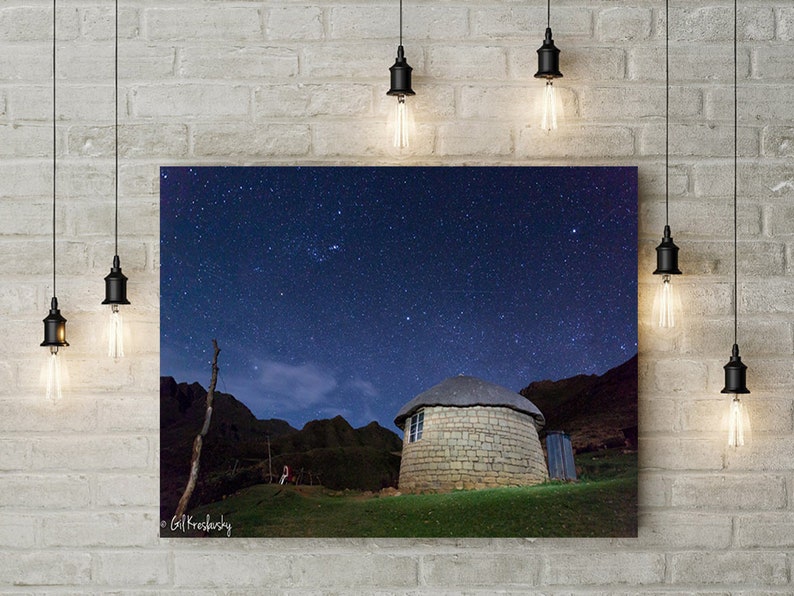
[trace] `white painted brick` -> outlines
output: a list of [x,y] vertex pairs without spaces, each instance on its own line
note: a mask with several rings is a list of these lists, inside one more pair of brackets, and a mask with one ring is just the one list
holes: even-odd
[[6,84],[12,81],[40,81],[51,77],[51,62],[42,59],[42,50],[40,45],[25,45],[15,44],[14,49],[14,58],[0,61],[0,79]]
[[131,93],[133,115],[140,117],[175,117],[203,119],[240,116],[245,116],[249,112],[251,91],[248,87],[237,85],[173,84],[165,86],[136,86]]
[[700,439],[681,439],[662,437],[640,437],[639,446],[640,467],[645,468],[654,468],[668,470],[708,470],[715,471],[722,469],[722,456],[711,440]]
[[88,476],[79,475],[45,474],[39,475],[19,475],[1,474],[0,479],[0,506],[11,508],[44,509],[48,511],[86,508],[90,501],[90,488]]
[[[726,453],[726,460],[725,469],[733,471],[751,471],[755,473],[763,471],[781,471],[785,474],[790,468],[791,456],[794,456],[794,445],[783,435],[769,435],[765,436],[751,436],[741,449],[728,449]],[[754,385],[752,391],[759,392]],[[748,385],[751,378],[748,374]],[[752,364],[757,368],[759,364]],[[786,461],[786,456],[790,457]]]
[[[112,121],[114,117],[113,104],[113,88],[109,86],[100,87],[83,85],[84,86],[60,85],[58,92],[58,103],[57,107],[58,119],[67,121],[88,120]],[[9,91],[7,96],[9,117],[14,120],[47,121],[51,127],[52,111],[52,88],[47,86],[18,86]]]
[[314,6],[278,6],[268,10],[265,33],[268,40],[313,40],[322,39],[324,30],[323,21],[323,12],[321,8]]
[[82,42],[66,45],[58,51],[58,75],[60,79],[66,79],[71,84],[78,82],[96,81],[112,79],[114,75],[114,48],[112,43],[102,42]]
[[230,6],[205,4],[192,7],[163,8],[149,8],[144,10],[143,15],[145,23],[145,36],[150,40],[172,41],[185,39],[252,41],[262,39],[262,19],[260,11],[256,6]]
[[[345,6],[333,7],[330,12],[330,37],[343,40],[376,38],[394,40],[395,48],[399,41],[399,11],[392,5],[387,6]],[[403,28],[403,43],[407,53],[415,40],[422,40],[426,39],[439,40],[464,37],[468,30],[468,12],[464,7],[452,6],[423,6],[419,5],[404,13]]]
[[763,129],[762,136],[762,155],[772,157],[794,157],[794,127],[784,127],[770,126]]
[[670,555],[671,579],[676,583],[721,584],[749,584],[758,583],[766,585],[781,585],[787,583],[787,564],[785,555],[781,553],[724,552],[689,552]]
[[158,586],[170,583],[169,563],[170,557],[168,551],[159,552],[150,550],[140,551],[121,550],[115,552],[111,551],[101,552],[94,557],[95,571],[92,575],[92,579],[100,585]]
[[794,72],[789,68],[791,58],[790,49],[787,44],[783,46],[760,47],[753,50],[752,59],[752,74],[754,79],[773,80],[782,80],[794,78]]
[[[696,81],[700,84],[717,81],[733,84],[733,63],[729,49],[725,44],[699,43],[695,44],[691,42],[671,44],[670,51],[671,81],[674,85],[686,81]],[[650,81],[665,81],[665,47],[637,46],[628,49],[628,77],[633,80]],[[737,73],[740,81],[748,78],[750,71],[750,52],[745,48],[739,48]],[[697,61],[691,58],[693,54],[697,54]]]
[[[732,345],[734,328],[732,320],[723,320],[719,321],[695,319],[687,322],[687,332],[681,339],[679,346],[681,354],[696,358],[700,355],[711,354],[720,354]],[[775,355],[781,353],[791,353],[794,349],[792,342],[792,329],[788,322],[776,320],[754,320],[742,320],[743,337],[742,350],[757,356]]]
[[159,486],[160,480],[159,476],[147,475],[113,474],[96,474],[94,504],[98,507],[134,507],[149,506],[159,502]]
[[[377,84],[382,85],[384,94],[388,89],[389,81],[389,68],[394,62],[397,48],[391,43],[380,42],[354,43],[329,42],[321,44],[307,44],[301,47],[300,71],[302,75],[311,79],[334,77],[360,82],[361,79],[376,77]],[[424,73],[425,50],[420,46],[412,46],[405,48],[406,61],[413,67],[413,88],[417,93],[421,93],[421,78]]]
[[[447,120],[454,116],[456,103],[455,96],[455,87],[448,85],[436,85],[423,83],[420,92],[410,98],[411,106],[417,120],[431,122],[441,120]],[[386,92],[388,85],[383,86],[375,86],[373,90],[375,94],[375,113],[381,115],[385,115],[393,111],[396,100],[393,96],[388,96]]]
[[531,585],[537,584],[543,562],[542,557],[536,554],[532,556],[504,554],[495,559],[486,555],[470,553],[448,555],[425,555],[420,558],[420,572],[423,585],[444,587],[488,585],[492,583],[494,576],[499,577],[501,582],[506,584]]
[[[670,39],[676,41],[698,40],[707,41],[718,41],[722,40],[733,41],[733,8],[726,6],[704,6],[706,7],[683,8],[670,7]],[[749,40],[770,40],[774,35],[774,15],[772,9],[754,6],[750,7],[739,7],[738,24],[738,36],[740,41]]]
[[104,436],[76,436],[45,438],[38,438],[31,440],[31,470],[78,470],[101,469],[132,469],[145,468],[148,460],[148,440],[144,437],[130,437],[108,435]]
[[[639,473],[638,490],[639,488],[639,501],[642,505],[642,509],[647,511],[653,508],[659,508],[669,505],[670,480],[658,472],[653,472],[646,469],[641,469]],[[645,433],[642,419],[640,419],[640,432]]]
[[643,545],[675,549],[687,548],[692,549],[725,549],[731,546],[732,528],[731,518],[727,516],[718,514],[690,513],[682,513],[675,511],[640,513],[638,528],[638,537]]
[[[595,46],[582,46],[578,45],[565,48],[564,54],[561,53],[561,62],[560,67],[564,77],[558,83],[562,86],[576,82],[589,80],[593,72],[598,72],[600,80],[607,81],[616,81],[624,78],[626,66],[625,52],[622,48]],[[508,49],[509,70],[511,79],[526,81],[527,87],[543,82],[533,78],[538,68],[536,52],[529,48],[521,47]]]
[[578,552],[569,556],[547,556],[546,567],[541,576],[541,583],[546,584],[570,584],[575,585],[584,583],[601,584],[615,583],[619,584],[628,583],[635,585],[660,583],[663,579],[665,566],[664,556],[657,553],[629,552],[595,553]]
[[[286,557],[269,554],[246,552],[225,553],[221,552],[212,553],[194,552],[179,549],[174,551],[174,581],[179,586],[215,586],[227,589],[231,587],[258,587],[261,591],[261,586],[283,584],[291,575],[290,562]],[[239,571],[245,569],[244,574]]]
[[103,408],[100,408],[98,415],[99,427],[108,431],[141,432],[147,431],[151,426],[152,421],[158,419],[160,403],[154,396],[113,396],[107,398]]
[[[516,37],[526,44],[532,46],[529,51],[533,53],[542,43],[547,20],[546,8],[518,6],[509,7],[490,7],[472,10],[471,18],[473,35],[496,39],[507,37]],[[554,6],[551,15],[553,32],[555,43],[564,51],[564,44],[561,40],[571,37],[586,37],[592,35],[592,11],[577,7]]]
[[[738,168],[739,220],[740,234],[744,235],[743,227],[748,225],[749,219],[754,230],[757,207],[744,205],[745,199],[761,197],[766,199],[776,197],[782,198],[794,196],[794,174],[789,164],[766,161],[744,163],[740,161]],[[696,163],[693,167],[694,193],[698,196],[722,196],[728,213],[733,192],[733,164],[727,162]],[[748,212],[753,215],[748,218]]]
[[45,546],[58,547],[120,547],[149,546],[157,543],[159,529],[156,515],[149,513],[101,513],[90,511],[75,513],[60,513],[54,516],[44,516],[42,520],[42,531]]
[[781,476],[738,475],[722,476],[686,476],[674,479],[672,485],[672,507],[678,507],[719,511],[736,510],[749,510],[753,511],[781,509],[786,507],[786,487],[785,478]]
[[179,50],[180,59],[177,68],[177,74],[185,78],[210,79],[255,79],[269,81],[275,78],[291,78],[298,74],[298,52],[292,49],[277,47],[261,47],[229,46],[221,47],[192,45]]
[[486,156],[508,155],[512,150],[512,143],[510,127],[502,124],[490,124],[474,123],[460,124],[454,123],[439,125],[437,154],[444,156],[473,155]]
[[[580,116],[589,121],[606,120],[631,122],[651,117],[664,118],[665,110],[665,87],[634,86],[628,87],[590,87],[580,94]],[[700,90],[680,87],[673,87],[670,94],[670,111],[677,118],[698,116],[702,109],[702,98]],[[658,136],[663,144],[665,131],[657,125],[648,125],[643,128],[642,141],[647,136],[655,141]],[[671,155],[680,154],[671,143]],[[674,124],[671,128],[671,141],[676,128]],[[647,150],[643,150],[642,154],[647,154]]]
[[738,517],[736,523],[736,535],[737,545],[743,548],[780,548],[790,550],[794,548],[794,514],[789,512],[785,514],[777,513],[773,514],[769,513],[748,514]]
[[652,25],[652,14],[650,8],[622,6],[600,10],[596,17],[596,36],[599,40],[607,42],[622,41],[635,41],[648,39],[651,33]]
[[[53,12],[51,6],[7,6],[0,10],[0,38],[5,42],[46,40],[51,42],[52,34],[52,16]],[[72,6],[59,4],[57,14],[57,32],[59,42],[74,39],[79,34],[78,17],[78,11]]]
[[329,83],[325,84],[294,84],[261,86],[255,89],[254,98],[255,104],[254,113],[257,118],[274,118],[328,115],[344,116],[349,115],[365,115],[371,111],[372,101],[372,87],[368,85],[349,83]]
[[[669,148],[671,155],[678,156],[726,157],[733,156],[733,124],[709,122],[704,124],[698,123],[670,124]],[[664,124],[654,124],[643,127],[639,141],[639,152],[643,155],[665,155],[665,149]],[[739,127],[738,148],[740,156],[757,156],[759,152],[759,144],[758,131],[752,128]]]
[[[94,40],[113,40],[115,35],[115,11],[113,7],[107,6],[85,6],[79,8],[79,20],[81,37]],[[140,15],[137,7],[124,6],[120,4],[118,16],[119,26],[119,36],[120,40],[136,37],[139,33]]]
[[36,517],[11,513],[4,513],[0,519],[0,548],[7,548],[24,549],[34,547],[38,520]]
[[[759,122],[772,122],[781,121],[786,124],[790,122],[789,118],[790,110],[794,108],[794,100],[791,96],[789,88],[776,85],[754,85],[741,88],[738,92],[738,114],[740,123],[755,124]],[[732,121],[733,109],[733,95],[727,90],[716,89],[705,92],[705,113],[708,118],[725,118],[726,114]]]
[[[507,56],[504,48],[496,46],[475,46],[469,47],[463,52],[460,46],[439,46],[431,46],[428,55],[428,76],[432,79],[460,79],[477,80],[498,79],[506,77],[507,67]],[[467,59],[463,62],[458,59],[462,52]]]
[[677,424],[677,419],[676,402],[671,399],[646,399],[638,400],[639,419],[642,421],[642,428],[643,432],[664,432],[668,433],[676,430]]
[[[119,57],[120,98],[125,91],[125,81],[132,79],[168,79],[174,74],[175,54],[175,48],[169,45],[164,47],[158,46],[151,46],[140,43],[120,44]],[[124,105],[120,101],[120,111],[124,109]]]
[[417,581],[417,557],[410,556],[362,554],[357,556],[348,554],[328,554],[320,558],[312,555],[293,557],[291,561],[291,578],[296,586],[325,587],[346,587],[353,588],[387,586],[414,586]]
[[52,551],[32,552],[8,551],[0,551],[0,583],[8,585],[21,586],[58,586],[83,585],[91,583],[91,555],[87,553],[71,551],[57,552]]
[[[386,123],[362,123],[352,126],[348,123],[322,122],[318,121],[312,125],[312,153],[319,156],[362,155],[386,155],[390,154],[388,131]],[[427,154],[431,153],[434,140],[432,127],[417,123],[417,131],[411,142],[413,147],[409,156]]]
[[[97,422],[97,400],[81,397],[54,406],[45,400],[42,394],[30,396],[7,398],[0,399],[0,432],[24,432],[59,431],[86,432],[95,430]],[[5,458],[0,450],[0,467]],[[4,444],[0,440],[0,447]]]
[[194,156],[212,156],[249,155],[257,157],[276,155],[303,155],[308,152],[310,141],[309,126],[299,124],[270,124],[258,126],[246,124],[219,127],[199,125],[194,127],[193,146]]
[[522,158],[537,156],[549,158],[598,158],[605,155],[616,157],[634,155],[634,142],[632,132],[629,128],[613,126],[592,126],[588,127],[574,126],[564,126],[556,130],[553,135],[534,126],[520,129],[516,145],[516,154]]
[[52,155],[52,128],[39,125],[9,125],[0,126],[0,157],[6,158],[13,157],[43,157]]
[[695,391],[705,390],[708,376],[707,367],[704,363],[698,360],[683,361],[679,360],[660,360],[653,366],[653,372],[657,388],[669,395],[673,395],[682,393],[686,394]]
[[776,9],[777,25],[776,37],[780,40],[785,41],[789,41],[794,40],[794,7],[780,7]]

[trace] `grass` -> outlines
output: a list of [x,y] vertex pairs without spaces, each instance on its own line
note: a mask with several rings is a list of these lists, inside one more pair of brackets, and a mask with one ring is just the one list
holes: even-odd
[[190,513],[197,519],[204,519],[208,514],[214,522],[221,516],[232,524],[232,536],[385,537],[537,537],[557,536],[600,537],[637,536],[637,461],[636,454],[605,453],[583,455],[576,460],[583,471],[583,480],[576,483],[553,482],[529,487],[513,487],[434,494],[381,497],[354,491],[330,491],[322,487],[259,485],[247,488],[221,501],[198,508]]

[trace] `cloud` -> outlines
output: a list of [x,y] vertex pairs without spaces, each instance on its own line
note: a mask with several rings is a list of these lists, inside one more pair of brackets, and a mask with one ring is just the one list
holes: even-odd
[[362,394],[367,397],[377,397],[379,393],[378,389],[370,382],[359,378],[355,378],[347,384],[349,388],[358,392]]
[[260,366],[259,386],[267,392],[290,398],[295,409],[305,408],[324,401],[339,385],[334,376],[311,363],[302,364],[297,366],[273,361],[265,361]]

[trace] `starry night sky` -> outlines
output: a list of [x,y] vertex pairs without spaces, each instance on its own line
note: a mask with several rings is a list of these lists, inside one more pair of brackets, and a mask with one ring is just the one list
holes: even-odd
[[275,167],[271,168],[171,167],[161,169],[161,374],[208,387],[213,337],[221,347],[219,389],[237,396],[260,418],[282,418],[299,428],[309,420],[343,415],[354,427],[375,420],[394,431],[393,417],[405,402],[443,379],[463,372],[517,390],[533,381],[604,372],[637,353],[637,180],[635,167],[526,168],[522,167]]

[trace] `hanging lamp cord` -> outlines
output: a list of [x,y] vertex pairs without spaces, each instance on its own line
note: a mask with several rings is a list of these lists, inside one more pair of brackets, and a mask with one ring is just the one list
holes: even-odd
[[118,232],[119,210],[119,120],[118,97],[119,88],[118,69],[118,63],[119,29],[118,24],[119,20],[118,9],[118,0],[115,0],[115,58],[114,62],[115,74],[115,156],[115,214],[115,255],[118,255]]
[[56,172],[57,164],[56,153],[57,149],[56,128],[56,13],[56,0],[53,0],[52,50],[53,79],[52,98],[53,145],[52,160],[53,158],[52,203],[52,262],[53,266],[52,277],[52,294],[54,298],[57,295],[56,288]]
[[550,0],[547,0],[547,28],[550,28]]
[[738,208],[737,206],[738,198],[737,184],[738,176],[738,79],[737,75],[738,69],[738,51],[737,0],[734,0],[734,110],[734,182],[733,180],[734,208],[734,344],[738,344],[738,231]]
[[669,59],[669,0],[666,0],[666,11],[665,15],[666,25],[665,51],[666,59],[666,91],[665,114],[665,225],[669,227],[669,96],[670,92]]
[[400,0],[399,5],[399,35],[400,39],[399,44],[401,47],[403,44],[403,4],[402,0]]

